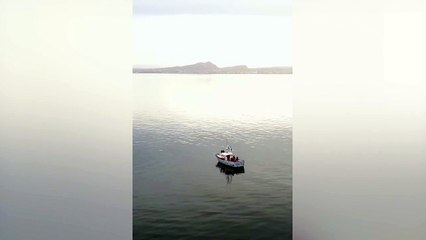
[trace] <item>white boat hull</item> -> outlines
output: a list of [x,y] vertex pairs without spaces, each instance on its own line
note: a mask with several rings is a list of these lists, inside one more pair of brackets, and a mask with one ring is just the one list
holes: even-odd
[[215,156],[217,157],[219,162],[227,166],[234,167],[244,167],[244,160],[232,161],[230,161],[223,159],[223,157],[218,154],[218,155]]

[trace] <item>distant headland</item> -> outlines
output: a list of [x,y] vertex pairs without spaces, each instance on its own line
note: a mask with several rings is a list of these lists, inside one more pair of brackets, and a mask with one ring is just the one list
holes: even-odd
[[202,62],[190,65],[180,66],[161,68],[147,68],[133,67],[133,73],[162,73],[185,74],[292,74],[292,67],[273,67],[253,68],[249,68],[245,65],[241,65],[228,67],[219,68],[214,64],[210,62]]

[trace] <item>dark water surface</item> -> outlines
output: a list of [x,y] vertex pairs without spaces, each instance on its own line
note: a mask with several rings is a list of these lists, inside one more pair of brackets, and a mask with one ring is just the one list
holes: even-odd
[[[292,221],[292,140],[291,115],[291,78],[286,75],[143,75],[134,75],[135,110],[134,114],[133,209],[133,225],[134,239],[291,239]],[[236,172],[218,165],[214,154],[224,148],[226,141],[231,144],[236,154],[247,163],[243,172]]]

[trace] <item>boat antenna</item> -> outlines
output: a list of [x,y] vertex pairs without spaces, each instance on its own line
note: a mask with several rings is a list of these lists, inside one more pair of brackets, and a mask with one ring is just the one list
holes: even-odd
[[226,138],[226,149],[225,147],[226,151],[232,151],[232,147],[228,144],[228,140]]

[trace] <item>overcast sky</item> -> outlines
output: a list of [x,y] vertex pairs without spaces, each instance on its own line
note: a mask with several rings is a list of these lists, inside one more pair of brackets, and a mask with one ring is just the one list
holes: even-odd
[[225,66],[245,64],[251,67],[272,66],[290,66],[292,62],[292,32],[291,1],[287,0],[192,0],[134,0],[134,61],[135,65],[156,66],[170,66],[190,64],[200,62],[211,61],[221,67]]

